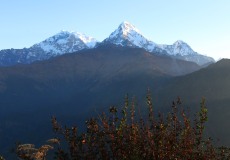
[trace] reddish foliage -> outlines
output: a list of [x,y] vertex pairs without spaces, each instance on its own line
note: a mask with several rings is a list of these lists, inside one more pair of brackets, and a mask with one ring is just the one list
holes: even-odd
[[66,128],[68,127],[63,128],[58,123],[55,117],[52,118],[53,129],[57,134],[62,136],[64,141],[68,143],[68,149],[64,150],[59,142],[56,150],[55,157],[57,160],[96,159],[140,159],[163,160],[179,160],[186,159],[190,160],[197,159],[206,160],[213,159],[230,159],[230,153],[228,148],[216,148],[212,143],[211,138],[205,139],[204,135],[205,123],[207,120],[207,109],[205,105],[205,100],[203,99],[201,103],[200,110],[193,121],[191,121],[181,106],[181,102],[179,98],[174,102],[172,104],[172,111],[165,117],[160,112],[157,117],[155,115],[150,95],[147,96],[148,117],[144,119],[141,117],[137,118],[135,114],[135,105],[133,102],[129,106],[129,100],[126,98],[125,104],[121,112],[121,117],[118,113],[117,108],[113,106],[109,109],[110,113],[109,115],[103,114],[96,119],[92,118],[86,122],[87,132],[82,134],[78,134],[77,127]]

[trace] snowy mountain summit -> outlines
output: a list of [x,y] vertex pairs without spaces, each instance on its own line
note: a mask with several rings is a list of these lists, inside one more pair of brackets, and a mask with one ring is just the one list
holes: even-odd
[[119,25],[118,29],[111,33],[109,37],[105,39],[102,43],[103,44],[111,43],[117,45],[132,47],[144,48],[145,49],[148,51],[152,51],[155,48],[156,44],[150,41],[142,35],[140,31],[133,25],[130,23],[126,21],[125,21]]
[[105,40],[110,41],[111,41],[115,44],[124,46],[126,45],[131,46],[135,46],[142,47],[147,41],[142,35],[138,29],[133,25],[125,21],[126,22],[121,23],[117,29],[110,35],[108,39]]
[[93,48],[97,42],[97,40],[91,37],[90,37],[78,32],[74,32],[62,31],[61,32],[41,42],[41,43],[36,44],[31,48],[40,48],[46,53],[51,53],[55,55],[59,55],[64,53],[68,53],[75,52],[80,50],[89,48]]
[[126,21],[122,22],[119,26],[118,29],[113,32],[109,37],[109,38],[113,38],[119,35],[120,36],[122,36],[131,38],[133,38],[128,36],[132,36],[132,34],[135,35],[139,35],[141,34],[139,30],[133,25],[130,23]]
[[190,46],[186,43],[180,40],[177,41],[171,45],[158,45],[158,47],[159,47],[163,50],[164,50],[170,55],[176,56],[177,55],[183,56],[192,55],[196,55],[199,53],[194,52]]
[[62,31],[55,35],[50,37],[45,40],[41,42],[36,44],[29,48],[17,49],[8,49],[0,51],[0,66],[9,66],[21,63],[26,64],[33,63],[31,62],[44,60],[67,53],[76,52],[85,49],[97,48],[98,46],[107,45],[111,44],[116,45],[123,47],[142,48],[145,50],[154,54],[169,56],[173,58],[194,62],[200,65],[209,64],[207,63],[215,62],[213,58],[202,55],[192,50],[192,49],[189,45],[182,41],[177,41],[171,45],[166,45],[158,44],[146,38],[135,26],[128,22],[124,20],[118,27],[115,31],[110,34],[108,38],[107,38],[101,42],[99,42],[94,38],[78,32],[74,32]]
[[0,53],[0,66],[9,66],[21,63],[26,64],[33,63],[31,62],[44,60],[67,53],[70,53],[78,51],[85,49],[89,49],[94,48],[98,41],[94,38],[87,36],[84,34],[78,32],[74,32],[62,31],[55,35],[50,37],[43,41],[34,45],[29,48],[17,49],[11,49],[1,50]]
[[200,65],[203,65],[212,62],[214,62],[214,59],[210,57],[204,56],[192,50],[192,48],[186,43],[180,40],[177,41],[171,45],[167,45],[157,44],[154,42],[146,38],[141,33],[135,26],[130,23],[126,21],[124,21],[124,22],[120,24],[118,28],[107,38],[103,41],[102,41],[101,45],[112,44],[118,45],[126,47],[131,47],[142,48],[149,52],[165,55],[171,56],[171,57],[188,61],[191,61],[196,63]]

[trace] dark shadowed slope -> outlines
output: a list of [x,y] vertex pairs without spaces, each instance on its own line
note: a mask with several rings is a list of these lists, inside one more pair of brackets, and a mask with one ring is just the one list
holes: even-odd
[[209,118],[208,127],[207,131],[211,133],[215,137],[221,139],[220,143],[230,146],[230,122],[229,124],[230,116],[230,60],[224,59],[219,61],[215,64],[212,64],[206,68],[202,69],[198,71],[185,76],[178,77],[174,79],[167,84],[157,93],[158,101],[158,105],[163,106],[169,106],[170,101],[176,98],[176,96],[180,96],[186,105],[187,104],[192,110],[195,109],[195,110],[199,107],[199,103],[202,97],[206,99],[209,112]]
[[6,148],[13,145],[16,140],[20,140],[33,143],[41,142],[50,136],[50,115],[57,115],[63,122],[69,123],[73,120],[80,123],[84,121],[88,116],[93,115],[112,104],[121,104],[126,93],[140,97],[144,96],[148,87],[156,90],[160,88],[165,81],[170,79],[174,76],[187,74],[201,68],[194,63],[173,59],[167,56],[158,56],[140,49],[119,47],[115,46],[107,46],[94,49],[81,51],[75,54],[68,54],[48,60],[28,65],[19,65],[10,67],[0,68],[0,129],[0,134],[1,148],[6,154]]
[[[162,79],[185,74],[198,70],[200,67],[194,63],[170,58],[166,56],[157,56],[145,51],[141,49],[121,48],[114,46],[106,47],[82,51],[75,54],[69,54],[46,61],[30,64],[32,65],[21,65],[5,68],[0,68],[0,96],[5,97],[2,103],[6,100],[20,100],[24,99],[29,108],[33,108],[27,101],[35,100],[40,97],[47,98],[51,98],[59,95],[64,99],[70,96],[74,91],[74,94],[78,93],[80,94],[92,92],[99,90],[108,86],[112,87],[116,83],[132,82],[135,84],[126,84],[131,88],[137,87],[137,84],[146,89],[147,86],[155,82],[160,83]],[[13,105],[13,110],[23,106],[16,103],[11,103],[10,106]],[[40,101],[45,104],[49,101]],[[129,90],[125,90],[125,92],[129,92]],[[118,88],[119,91],[122,88]],[[4,104],[9,105],[9,103]]]

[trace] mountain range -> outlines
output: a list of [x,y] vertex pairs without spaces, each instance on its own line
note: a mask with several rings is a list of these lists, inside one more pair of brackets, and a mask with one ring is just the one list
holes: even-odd
[[201,67],[195,63],[177,59],[164,55],[154,54],[141,48],[134,48],[118,46],[118,45],[109,44],[100,46],[96,48],[83,50],[70,54],[66,54],[42,61],[39,61],[31,64],[17,65],[9,67],[0,67],[0,142],[1,140],[0,152],[5,155],[8,148],[17,141],[30,141],[37,144],[52,135],[50,130],[49,117],[55,114],[64,124],[74,124],[71,122],[76,122],[80,129],[86,119],[98,112],[105,111],[109,105],[120,105],[125,94],[135,95],[139,97],[144,97],[147,89],[160,90],[164,83],[176,76],[181,76],[201,69]]
[[190,108],[192,113],[198,109],[200,100],[203,96],[207,98],[208,114],[210,120],[207,129],[215,138],[223,139],[220,144],[230,145],[230,140],[227,138],[230,133],[229,124],[226,120],[230,112],[228,105],[230,102],[229,86],[230,77],[228,72],[230,68],[230,60],[223,59],[215,63],[213,59],[194,52],[187,44],[182,41],[177,41],[172,45],[163,45],[157,44],[145,38],[136,27],[125,21],[107,38],[104,41],[100,42],[93,38],[77,32],[71,32],[63,31],[29,48],[4,50],[0,51],[1,65],[6,67],[0,67],[0,153],[9,159],[16,159],[10,158],[8,151],[16,141],[35,143],[37,146],[53,136],[51,129],[50,117],[55,115],[61,123],[68,125],[77,125],[81,131],[86,119],[108,110],[109,106],[114,105],[119,108],[123,106],[124,95],[129,94],[131,98],[135,97],[138,102],[138,107],[144,110],[145,99],[147,88],[152,92],[154,108],[156,111],[161,110],[166,113],[170,107],[170,102],[178,96],[182,98],[183,103]]
[[208,111],[208,121],[205,129],[208,135],[212,137],[216,141],[216,145],[230,146],[230,137],[229,139],[230,131],[230,125],[228,121],[229,120],[230,110],[230,76],[229,72],[230,68],[230,59],[223,59],[219,61],[206,67],[187,75],[176,77],[165,83],[164,87],[155,92],[153,97],[158,97],[156,106],[165,106],[166,108],[160,108],[163,110],[167,108],[169,105],[172,99],[174,99],[178,96],[181,98],[184,105],[185,106],[189,107],[190,111],[198,111],[200,106],[201,99],[205,97],[206,104]]
[[200,65],[210,64],[214,62],[213,58],[202,55],[192,50],[190,46],[184,42],[180,40],[177,41],[171,45],[164,45],[158,44],[144,37],[141,33],[135,26],[130,23],[125,21],[126,22],[121,23],[117,29],[109,35],[110,36],[101,42],[98,41],[94,38],[90,37],[78,32],[73,32],[63,31],[47,39],[28,48],[18,49],[5,49],[0,51],[0,66],[9,66],[17,64],[29,64],[36,61],[46,60],[53,57],[68,53],[71,53],[82,50],[95,48],[99,46],[111,44],[118,45],[125,47],[142,48],[145,50],[154,54],[166,55],[174,58],[194,62]]

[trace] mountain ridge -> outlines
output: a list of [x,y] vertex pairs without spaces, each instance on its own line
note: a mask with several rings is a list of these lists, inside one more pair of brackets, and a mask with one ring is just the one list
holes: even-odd
[[182,99],[184,105],[189,107],[190,110],[195,111],[199,110],[200,103],[202,98],[206,99],[206,104],[208,111],[208,118],[207,126],[205,130],[210,133],[215,140],[219,139],[218,144],[229,146],[230,144],[229,133],[230,135],[230,126],[228,122],[230,111],[229,105],[230,103],[230,76],[229,72],[230,68],[230,59],[222,59],[217,62],[212,64],[207,67],[186,75],[182,76],[176,77],[172,80],[168,81],[161,89],[153,94],[158,98],[157,106],[167,106],[164,109],[168,106],[170,101],[178,96]]
[[200,65],[203,65],[212,62],[216,62],[213,58],[206,56],[200,54],[192,50],[192,48],[186,43],[181,40],[178,40],[171,45],[166,45],[158,44],[150,40],[143,36],[139,30],[135,26],[130,23],[126,21],[124,21],[119,25],[117,29],[110,34],[109,37],[102,41],[99,45],[115,44],[116,45],[126,46],[133,47],[142,48],[149,52],[162,54],[170,56],[177,59],[181,59],[187,61],[191,61],[196,63]]
[[203,65],[211,62],[215,62],[213,58],[206,56],[200,54],[192,50],[190,46],[184,42],[180,40],[171,45],[164,45],[158,44],[150,40],[143,36],[139,30],[135,26],[128,22],[124,21],[119,25],[117,29],[110,34],[106,39],[101,42],[98,41],[94,38],[78,32],[74,32],[62,31],[50,37],[39,43],[35,44],[29,48],[17,49],[6,49],[0,51],[0,66],[9,66],[14,65],[19,63],[28,64],[37,61],[45,60],[53,57],[68,53],[72,53],[81,50],[95,48],[101,45],[105,45],[112,44],[119,45],[125,47],[142,48],[149,52],[170,56],[177,59],[194,62],[200,65]]

